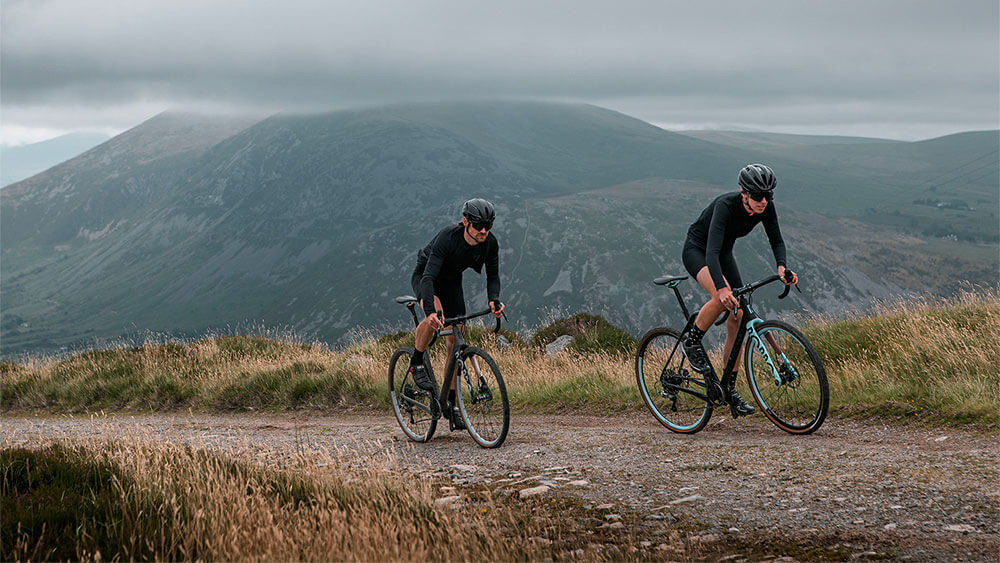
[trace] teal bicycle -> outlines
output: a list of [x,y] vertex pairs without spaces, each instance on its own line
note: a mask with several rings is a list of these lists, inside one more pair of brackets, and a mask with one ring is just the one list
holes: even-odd
[[[727,362],[723,380],[719,381],[713,369],[704,375],[691,368],[681,346],[697,315],[689,313],[677,286],[688,277],[661,277],[654,280],[655,284],[673,289],[687,322],[682,330],[666,327],[655,328],[646,333],[639,343],[635,358],[635,371],[640,394],[654,417],[667,428],[678,433],[693,434],[704,428],[716,407],[728,405],[723,389],[732,383],[740,350],[742,345],[746,377],[753,399],[767,418],[782,430],[794,434],[810,434],[820,428],[826,417],[829,404],[829,389],[824,367],[814,348],[802,333],[787,323],[776,320],[762,320],[754,311],[751,304],[753,291],[781,279],[775,275],[733,290],[744,319]],[[786,296],[791,286],[787,284],[779,299]],[[724,315],[715,325],[726,321]]]

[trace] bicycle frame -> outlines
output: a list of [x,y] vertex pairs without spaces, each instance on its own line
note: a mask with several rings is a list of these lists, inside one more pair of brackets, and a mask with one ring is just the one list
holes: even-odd
[[[439,333],[440,336],[454,335],[454,343],[452,349],[452,353],[448,358],[446,362],[444,379],[441,386],[442,391],[447,390],[452,386],[452,379],[456,376],[457,366],[460,360],[462,354],[468,346],[464,338],[464,331],[460,328],[465,325],[455,325],[450,329]],[[442,409],[447,408],[447,393],[439,393],[439,403]],[[428,350],[434,342],[434,339],[428,346]],[[458,392],[457,385],[456,386],[456,393]]]
[[[458,376],[456,372],[461,359],[461,355],[469,347],[464,338],[464,321],[492,313],[491,308],[467,315],[450,319],[444,319],[442,327],[436,330],[426,349],[428,352],[440,336],[455,336],[451,354],[446,362],[444,378],[440,390],[448,390],[452,385],[452,378]],[[415,300],[405,303],[411,314],[415,325],[419,325],[415,309]],[[448,407],[448,393],[439,393],[438,401],[442,411]],[[469,374],[465,373],[465,383],[469,386],[470,390],[475,388],[469,378]],[[473,363],[473,369],[477,372],[476,376],[481,378],[480,369],[478,363]],[[498,332],[501,324],[500,318],[496,318],[496,326],[493,332]],[[451,327],[444,331],[444,327]],[[456,384],[456,393],[459,391]]]
[[[745,339],[749,337],[756,346],[770,368],[777,384],[781,386],[784,382],[769,352],[756,328],[763,321],[752,308],[750,295],[757,289],[781,278],[775,275],[741,287],[733,291],[739,302],[738,308],[741,312],[741,319],[733,346],[726,362],[721,384],[724,388],[734,382],[737,364]],[[684,278],[678,278],[666,283],[674,291],[680,307],[687,317],[687,322],[681,332],[682,335],[686,334],[694,324],[698,313],[690,314],[677,287]],[[717,402],[718,390],[706,389],[707,394],[703,395],[696,391],[685,389],[685,391],[713,403]],[[770,334],[763,335],[785,365],[789,362],[775,340]],[[672,358],[680,344],[678,340],[671,353]],[[789,285],[778,299],[783,298],[788,294]],[[715,325],[724,323],[727,316],[723,316]]]

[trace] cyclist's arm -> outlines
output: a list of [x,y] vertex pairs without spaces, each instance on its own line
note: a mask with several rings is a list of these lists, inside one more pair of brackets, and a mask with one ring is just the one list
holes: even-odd
[[786,249],[781,235],[775,208],[772,202],[765,211],[762,220],[777,266],[787,267],[786,258]]
[[420,289],[421,293],[420,298],[422,302],[425,315],[429,316],[435,312],[434,305],[434,283],[441,269],[443,262],[443,258],[437,247],[435,246],[428,257],[427,261],[420,284]]
[[730,208],[721,200],[717,200],[709,227],[705,253],[707,265],[714,284],[717,290],[727,287],[720,260],[720,255],[725,236],[726,226],[730,219]]
[[499,244],[491,235],[490,239],[491,243],[487,249],[487,254],[485,263],[487,283],[487,294],[489,302],[499,300],[501,285],[499,275]]

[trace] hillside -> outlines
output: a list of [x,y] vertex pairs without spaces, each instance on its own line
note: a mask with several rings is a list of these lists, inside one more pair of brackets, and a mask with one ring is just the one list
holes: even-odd
[[[996,216],[1000,203],[1000,131],[966,132],[918,142],[907,142],[872,139],[755,133],[702,131],[685,133],[695,138],[753,151],[763,160],[799,169],[795,180],[821,188],[800,193],[796,184],[790,197],[794,205],[835,215],[843,215],[917,236],[952,239],[996,246],[1000,239],[1000,219]],[[834,172],[835,183],[817,172],[823,170]]]
[[[780,172],[778,208],[791,259],[807,291],[785,307],[831,314],[905,291],[951,294],[964,282],[995,284],[997,267],[996,237],[984,226],[985,242],[964,235],[988,205],[971,210],[918,207],[941,215],[957,236],[932,236],[873,216],[870,208],[890,217],[909,217],[883,179],[892,170],[897,186],[921,186],[928,169],[957,168],[974,150],[988,155],[991,137],[962,136],[918,143],[837,140],[851,166],[832,167],[810,151],[823,144],[787,143],[787,150],[727,144],[666,131],[613,111],[582,105],[519,103],[413,104],[318,115],[277,115],[260,121],[161,115],[64,164],[4,189],[0,198],[2,354],[93,344],[118,337],[139,338],[148,331],[188,336],[255,325],[287,328],[307,337],[336,343],[354,330],[406,326],[404,312],[390,300],[409,291],[409,276],[418,249],[449,221],[457,221],[460,202],[476,194],[495,200],[500,214],[494,230],[501,242],[501,276],[514,328],[527,331],[558,312],[596,312],[635,334],[677,312],[671,297],[648,282],[658,274],[683,271],[678,258],[686,227],[710,199],[732,187],[736,171],[747,162],[768,161]],[[772,267],[763,234],[755,233],[740,243],[745,279],[766,275]],[[962,186],[971,201],[997,201],[996,189],[976,183]],[[484,300],[482,280],[468,273],[466,295],[471,304]],[[892,147],[894,159],[872,159],[856,146]]]

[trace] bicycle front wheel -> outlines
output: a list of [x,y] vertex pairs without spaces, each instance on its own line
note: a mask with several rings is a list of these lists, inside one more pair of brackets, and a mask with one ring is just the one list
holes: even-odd
[[482,349],[470,346],[465,349],[457,366],[458,386],[461,392],[457,393],[458,406],[470,435],[483,448],[497,448],[505,441],[509,428],[509,403],[506,388],[498,366],[492,358]]
[[643,400],[655,418],[670,430],[678,433],[693,434],[704,428],[712,414],[713,408],[706,395],[707,390],[705,376],[691,369],[687,362],[680,345],[680,333],[672,328],[661,327],[652,329],[643,337],[638,346],[635,362],[636,379]]
[[[391,403],[398,422],[405,435],[412,441],[423,442],[430,440],[436,429],[437,419],[433,416],[432,403],[434,399],[432,394],[419,388],[408,372],[414,349],[410,347],[401,347],[396,350],[390,360],[388,378]],[[428,373],[432,373],[429,362],[425,362]]]
[[759,338],[749,337],[745,345],[745,364],[748,384],[755,400],[767,418],[784,431],[795,434],[809,434],[817,430],[823,423],[827,414],[829,402],[829,390],[825,370],[819,357],[812,345],[798,330],[781,321],[766,321],[755,326]]

